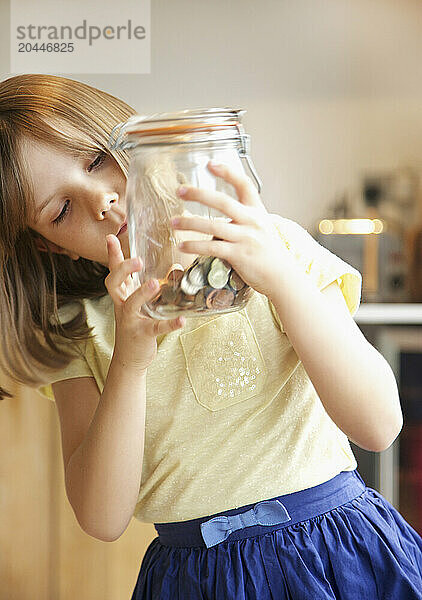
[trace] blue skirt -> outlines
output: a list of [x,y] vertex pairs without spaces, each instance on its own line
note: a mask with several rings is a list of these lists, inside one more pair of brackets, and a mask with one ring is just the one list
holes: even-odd
[[376,491],[366,487],[358,472],[341,472],[329,481],[317,486],[256,504],[193,520],[155,525],[159,536],[153,540],[144,556],[132,600],[413,600],[422,600],[422,539],[392,506]]

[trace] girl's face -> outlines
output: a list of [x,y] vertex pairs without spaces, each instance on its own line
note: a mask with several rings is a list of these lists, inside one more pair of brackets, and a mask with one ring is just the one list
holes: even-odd
[[109,155],[102,153],[94,153],[89,159],[75,158],[65,152],[35,141],[26,139],[23,143],[22,151],[31,173],[35,197],[36,219],[29,226],[44,237],[52,251],[67,254],[74,260],[83,257],[108,266],[108,256],[106,244],[106,234],[118,235],[125,258],[130,256],[127,230],[118,234],[126,219],[125,192],[126,178],[115,160]]

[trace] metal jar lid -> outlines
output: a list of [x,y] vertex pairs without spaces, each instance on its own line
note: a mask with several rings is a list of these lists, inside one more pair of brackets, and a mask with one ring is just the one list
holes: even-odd
[[258,193],[262,190],[262,185],[249,155],[250,141],[250,136],[245,133],[241,120],[246,111],[232,108],[211,108],[207,109],[189,109],[181,111],[168,113],[157,113],[149,116],[139,115],[132,116],[125,122],[117,124],[111,132],[107,146],[112,150],[118,149],[129,150],[141,146],[160,146],[197,143],[202,144],[220,141],[233,141],[237,146],[239,156],[245,159],[257,185]]

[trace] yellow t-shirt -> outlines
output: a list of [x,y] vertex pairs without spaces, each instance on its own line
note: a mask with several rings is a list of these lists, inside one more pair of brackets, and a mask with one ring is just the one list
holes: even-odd
[[[355,470],[356,462],[347,438],[330,419],[282,327],[274,308],[265,296],[255,292],[245,308],[237,312],[210,317],[194,317],[187,319],[184,329],[159,337],[157,356],[148,369],[145,448],[140,489],[134,516],[144,522],[171,522],[191,519],[315,486],[330,479],[343,470]],[[275,222],[281,236],[299,264],[320,290],[337,279],[352,314],[356,312],[360,301],[361,279],[360,273],[321,246],[302,227],[290,220],[274,215]],[[51,382],[76,377],[93,376],[102,392],[111,358],[114,342],[114,313],[111,299],[108,295],[99,299],[85,301],[88,324],[94,327],[96,337],[81,345],[81,356],[52,378]],[[39,390],[54,400],[50,385]]]

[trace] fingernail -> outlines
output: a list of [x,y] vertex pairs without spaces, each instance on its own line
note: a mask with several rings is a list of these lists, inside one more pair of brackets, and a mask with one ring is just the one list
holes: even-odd
[[139,257],[136,257],[132,258],[132,260],[135,268],[136,267],[140,267],[141,265],[141,261]]
[[180,224],[180,219],[175,217],[176,218],[172,218],[170,222],[172,224],[170,225],[176,226]]
[[177,191],[177,194],[180,196],[182,196],[186,194],[187,192],[187,187],[185,186],[180,186]]

